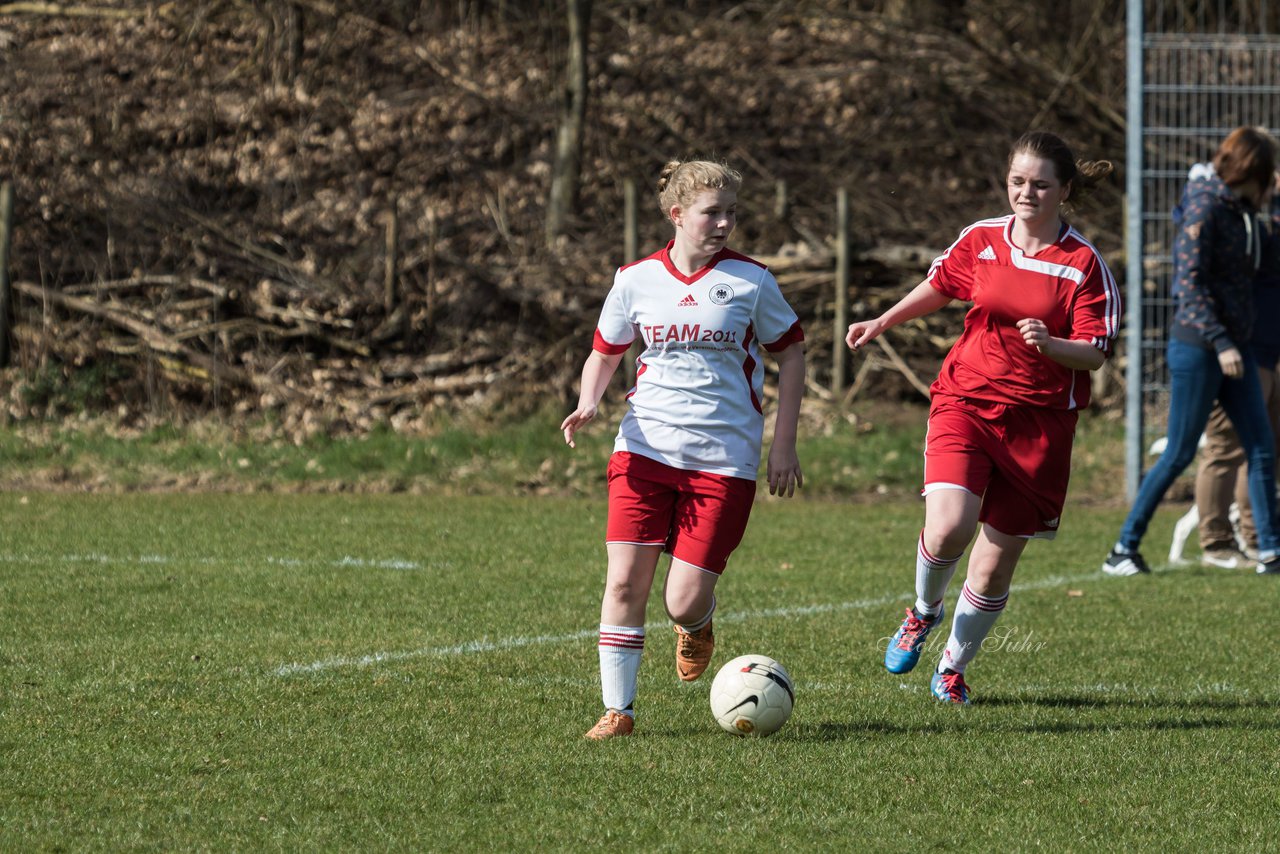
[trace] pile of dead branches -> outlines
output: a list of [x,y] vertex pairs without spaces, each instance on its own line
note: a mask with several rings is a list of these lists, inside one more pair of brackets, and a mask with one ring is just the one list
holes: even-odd
[[[599,3],[592,23],[590,91],[578,212],[557,245],[544,243],[544,222],[565,38],[558,4],[395,4],[395,13],[372,13],[357,4],[279,1],[103,4],[130,15],[77,16],[33,13],[0,21],[0,167],[16,186],[14,351],[4,397],[13,418],[63,414],[86,401],[57,399],[55,386],[95,367],[108,385],[90,404],[108,409],[263,413],[356,429],[456,405],[511,406],[570,400],[613,269],[623,261],[622,187],[635,180],[641,193],[640,252],[652,252],[670,237],[650,189],[665,159],[693,155],[723,156],[745,173],[736,248],[770,262],[807,328],[814,390],[829,390],[836,188],[847,188],[855,254],[850,312],[872,311],[918,279],[931,257],[974,219],[1004,212],[1000,174],[1007,145],[1030,122],[1063,132],[1085,157],[1116,157],[1122,152],[1123,18],[1106,0],[1067,0],[1036,16],[1009,0],[934,0],[920,22],[901,17],[914,4],[809,0],[793,4],[648,2]],[[956,327],[945,318],[898,333],[871,363],[852,364],[855,396],[918,397]],[[1121,174],[1078,223],[1106,253],[1119,249]]]
[[[525,342],[490,337],[478,329],[463,348],[420,356],[411,352],[412,326],[402,306],[370,306],[317,286],[289,285],[266,277],[242,290],[192,276],[141,276],[54,289],[21,280],[13,285],[23,302],[11,334],[23,352],[56,354],[76,365],[116,358],[144,363],[156,378],[212,402],[252,401],[252,407],[329,411],[329,417],[356,430],[467,395],[554,395],[571,385],[590,340],[573,335],[544,350],[514,346]],[[833,253],[798,247],[760,259],[770,265],[793,306],[803,316],[816,361],[831,347],[835,274]],[[853,306],[855,315],[866,316],[883,311],[900,292],[889,281],[917,281],[935,252],[922,247],[900,247],[859,252],[856,262],[866,296]],[[890,367],[920,391],[921,380],[886,340],[887,361],[867,358],[847,399],[857,396],[872,369]],[[924,322],[898,330],[894,335],[915,356],[950,346],[944,332],[928,332]],[[824,398],[832,395],[815,383],[814,387]]]

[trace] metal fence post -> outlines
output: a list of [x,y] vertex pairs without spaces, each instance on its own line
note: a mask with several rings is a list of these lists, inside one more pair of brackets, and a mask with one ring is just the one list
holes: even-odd
[[1143,0],[1127,0],[1126,44],[1127,64],[1126,201],[1126,356],[1126,494],[1130,503],[1135,499],[1142,474],[1142,447],[1144,439],[1143,410],[1143,265],[1144,243],[1143,200],[1143,28]]

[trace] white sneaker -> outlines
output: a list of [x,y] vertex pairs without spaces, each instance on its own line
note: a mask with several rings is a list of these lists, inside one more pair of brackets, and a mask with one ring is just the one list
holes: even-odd
[[1243,553],[1231,547],[1204,549],[1200,560],[1203,565],[1225,569],[1237,569],[1245,567],[1250,562]]
[[1150,569],[1141,555],[1137,552],[1124,553],[1113,550],[1108,556],[1101,568],[1105,574],[1117,577],[1123,577],[1149,573]]

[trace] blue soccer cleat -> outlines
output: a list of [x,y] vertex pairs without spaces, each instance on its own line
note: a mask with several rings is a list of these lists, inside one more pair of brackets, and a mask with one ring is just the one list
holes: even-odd
[[969,704],[968,689],[962,674],[947,670],[941,672],[935,672],[931,680],[930,688],[936,699],[942,702],[958,704]]
[[922,619],[912,607],[906,610],[906,618],[890,642],[885,654],[884,665],[889,672],[897,674],[907,673],[916,666],[926,639],[934,627],[940,624],[945,614],[945,608],[940,608],[939,613],[932,619]]

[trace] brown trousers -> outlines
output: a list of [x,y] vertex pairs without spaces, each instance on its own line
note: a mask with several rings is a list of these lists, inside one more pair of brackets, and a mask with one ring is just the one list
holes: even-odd
[[[1240,515],[1240,533],[1247,547],[1256,550],[1257,538],[1247,486],[1246,455],[1226,414],[1220,405],[1215,404],[1205,430],[1205,445],[1201,451],[1195,486],[1195,498],[1199,515],[1199,536],[1202,550],[1236,547],[1235,535],[1229,516],[1230,505],[1235,501]],[[1270,424],[1277,440],[1277,461],[1280,462],[1280,390],[1275,369],[1258,368],[1259,378]]]

